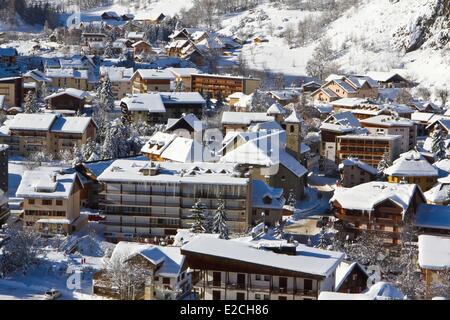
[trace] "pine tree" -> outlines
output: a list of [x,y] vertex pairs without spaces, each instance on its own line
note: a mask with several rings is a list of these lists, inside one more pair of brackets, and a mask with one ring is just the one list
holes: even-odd
[[218,206],[215,213],[214,217],[213,228],[213,232],[219,234],[220,239],[229,239],[229,231],[227,223],[227,217],[225,209],[225,204],[223,200],[219,198],[218,202]]
[[378,180],[384,180],[384,170],[390,167],[392,164],[390,160],[390,157],[389,152],[385,152],[382,157],[382,158],[378,164],[377,168],[378,172]]
[[32,113],[38,113],[40,110],[37,102],[36,93],[35,95],[34,91],[29,91],[26,96],[25,99],[24,108],[24,112],[27,113],[31,114]]
[[75,145],[73,149],[73,155],[72,166],[74,167],[79,164],[85,161],[85,159],[82,152],[82,147]]
[[286,202],[287,205],[295,208],[295,206],[297,202],[296,197],[294,193],[293,189],[290,189],[289,191],[288,200]]
[[129,155],[130,149],[128,141],[129,135],[129,131],[127,127],[123,125],[120,121],[115,121],[106,132],[106,136],[101,149],[101,154],[103,159],[110,159],[121,158],[125,157]]
[[107,76],[101,83],[101,85],[98,90],[99,108],[107,112],[115,110],[114,109],[114,101],[115,103],[114,95],[112,89],[112,85],[110,80]]
[[191,231],[195,233],[203,233],[206,231],[204,226],[206,206],[200,199],[198,201],[194,203],[191,210],[190,210],[192,214],[191,214],[190,218],[194,220],[194,222],[191,227]]
[[105,57],[109,58],[113,58],[114,56],[113,46],[111,42],[107,42],[104,53]]
[[445,139],[442,131],[439,126],[440,125],[436,125],[433,132],[431,137],[432,139],[432,146],[431,151],[434,153],[437,160],[441,160],[446,158],[446,154]]
[[326,236],[326,232],[325,227],[322,227],[321,231],[319,235],[319,242],[317,246],[317,248],[326,249],[328,247],[329,243],[329,242]]

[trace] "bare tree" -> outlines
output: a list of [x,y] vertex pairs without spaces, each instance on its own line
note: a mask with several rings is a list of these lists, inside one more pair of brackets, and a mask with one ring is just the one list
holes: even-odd
[[435,91],[435,95],[441,100],[441,107],[444,108],[445,108],[447,100],[448,100],[449,92],[447,89],[438,89]]
[[418,95],[424,100],[426,100],[426,101],[430,99],[431,93],[428,88],[423,87],[419,87],[417,90]]
[[307,62],[306,69],[309,75],[316,77],[322,80],[332,73],[339,73],[339,68],[338,64],[334,61],[336,53],[331,46],[331,40],[328,38],[323,38],[315,49],[312,58]]

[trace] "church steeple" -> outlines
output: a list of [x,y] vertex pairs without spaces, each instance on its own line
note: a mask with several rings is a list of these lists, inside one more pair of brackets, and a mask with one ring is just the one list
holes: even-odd
[[286,134],[286,151],[294,157],[301,163],[301,127],[303,120],[301,116],[294,110],[289,117],[285,118]]

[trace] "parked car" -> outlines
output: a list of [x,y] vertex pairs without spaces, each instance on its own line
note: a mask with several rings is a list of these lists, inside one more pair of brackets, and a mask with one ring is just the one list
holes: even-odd
[[59,290],[55,289],[51,289],[47,291],[46,291],[44,295],[45,300],[54,300],[59,298],[60,296],[61,298],[61,292]]

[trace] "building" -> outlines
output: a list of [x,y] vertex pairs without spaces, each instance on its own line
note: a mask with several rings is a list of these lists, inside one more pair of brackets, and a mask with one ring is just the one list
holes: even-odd
[[[438,183],[432,187],[432,188],[425,192],[424,193],[428,203],[433,205],[437,205],[446,206],[450,204],[450,179],[447,177],[443,178],[438,179]],[[439,167],[437,167],[438,171],[439,174]]]
[[401,135],[400,152],[402,153],[406,152],[412,149],[416,146],[417,140],[417,129],[415,123],[409,119],[397,117],[389,115],[381,115],[369,118],[360,120],[361,126],[367,129],[370,133],[374,134]]
[[385,72],[376,71],[372,72],[369,72],[364,75],[373,79],[378,82],[379,86],[382,88],[401,88],[408,87],[410,86],[410,82],[399,74],[392,71],[390,72]]
[[9,146],[4,144],[0,146],[0,188],[3,192],[7,194],[8,192],[8,166],[9,150],[8,152]]
[[142,55],[152,55],[156,54],[156,53],[153,48],[150,44],[144,41],[140,40],[140,41],[135,42],[132,46],[134,53],[135,56]]
[[94,78],[89,76],[89,70],[76,70],[72,68],[62,69],[50,69],[50,68],[46,70],[46,76],[52,80],[50,86],[56,88],[71,88],[86,91],[92,91],[96,82]]
[[131,78],[134,73],[133,68],[115,67],[101,67],[100,70],[101,76],[105,78],[107,77],[110,81],[112,86],[112,90],[115,100],[120,100],[126,97],[126,95],[132,93],[132,87]]
[[334,208],[335,212],[335,217],[341,221],[341,227],[344,232],[354,235],[366,230],[381,236],[386,244],[399,244],[401,236],[401,232],[404,220],[413,218],[417,210],[418,204],[425,203],[425,199],[419,187],[414,184],[395,184],[387,182],[368,182],[370,183],[361,184],[351,188],[346,188],[340,187],[336,189],[334,194],[330,201]]
[[179,118],[184,114],[192,113],[198,118],[202,117],[204,107],[206,102],[200,94],[195,92],[161,92],[159,93],[133,94],[126,97],[121,100],[121,105],[122,113],[128,116],[129,120],[133,122],[140,121],[146,121],[149,123],[165,123],[171,118]]
[[152,91],[161,92],[167,92],[171,91],[174,87],[174,83],[176,79],[174,75],[169,70],[163,69],[138,69],[134,74],[131,79],[132,85],[132,94],[140,94],[148,93]]
[[86,91],[70,88],[63,90],[61,90],[48,96],[44,99],[47,103],[49,109],[54,110],[69,110],[73,111],[77,113],[83,113],[85,105],[90,96]]
[[87,217],[80,215],[80,190],[81,186],[76,173],[66,174],[59,172],[25,171],[16,193],[16,196],[24,199],[23,204],[23,220],[26,227],[32,228],[44,234],[70,234],[78,230],[87,225]]
[[427,290],[427,294],[426,298],[431,299],[430,293],[433,283],[439,283],[442,281],[441,277],[448,277],[448,271],[450,268],[450,237],[429,235],[419,235],[418,245],[419,249],[418,262],[424,276]]
[[247,95],[253,93],[260,85],[260,79],[233,76],[209,74],[191,74],[191,83],[190,87],[192,92],[198,92],[205,96],[209,95],[211,97],[215,98],[219,95],[222,99],[236,92],[242,92]]
[[380,281],[375,283],[368,289],[361,293],[325,292],[321,292],[319,296],[318,300],[340,300],[338,301],[348,300],[352,301],[359,300],[357,301],[366,300],[404,300],[405,296],[393,283]]
[[224,111],[222,115],[221,121],[222,131],[226,134],[230,132],[242,132],[247,131],[248,127],[253,124],[266,122],[275,120],[274,116],[270,116],[265,112],[238,112]]
[[345,293],[360,293],[364,292],[367,288],[367,280],[369,279],[369,275],[363,266],[357,262],[342,261],[336,271],[336,283],[335,288],[336,292]]
[[432,165],[416,150],[412,150],[401,155],[400,158],[394,161],[392,166],[391,166],[383,171],[388,177],[388,181],[394,183],[406,182],[411,184],[413,183],[419,185],[424,192],[432,188],[436,184],[438,176],[438,170]]
[[64,117],[53,114],[18,114],[4,126],[6,134],[0,135],[0,142],[9,144],[9,150],[11,155],[26,156],[34,152],[44,151],[56,154],[66,149],[72,151],[74,146],[85,144],[89,138],[94,138],[96,133],[96,125],[90,117]]
[[256,225],[262,222],[266,225],[272,227],[276,226],[282,219],[283,213],[283,208],[286,202],[286,199],[283,188],[274,188],[267,185],[264,181],[256,179],[252,181],[252,225]]
[[[45,75],[45,73],[37,69],[36,69],[26,72],[23,76],[24,87],[27,83],[31,84],[35,84],[36,91],[40,93],[43,84],[48,85],[53,81]],[[23,96],[26,96],[25,92]]]
[[314,100],[315,101],[327,103],[343,98],[369,98],[376,99],[378,96],[378,83],[372,79],[368,77],[344,76],[333,75],[326,79],[327,82],[311,94]]
[[378,170],[371,166],[361,161],[357,158],[348,158],[339,163],[340,181],[340,185],[347,188],[350,188],[360,184],[366,183],[375,180],[378,174]]
[[217,208],[217,201],[219,197],[225,200],[225,208],[227,212],[228,224],[231,232],[245,232],[251,224],[251,199],[252,195],[250,179],[234,175],[233,164],[201,163],[189,163],[153,162],[138,160],[116,160],[98,176],[98,180],[101,185],[101,192],[99,192],[99,202],[100,212],[107,217],[103,222],[105,226],[105,237],[116,240],[156,236],[175,235],[178,228],[190,228],[193,222],[190,209],[199,198],[207,207],[208,214],[212,212]]
[[4,223],[6,222],[10,215],[10,212],[8,203],[9,199],[6,193],[2,190],[0,190],[0,226]]
[[443,235],[448,236],[450,235],[450,207],[443,205],[420,204],[417,209],[417,211],[413,221],[413,223],[419,234]]
[[198,69],[194,68],[174,68],[172,67],[167,70],[171,71],[176,78],[175,80],[177,84],[176,87],[182,89],[178,91],[184,91],[188,92],[192,91],[191,88],[191,74],[197,74],[201,72]]
[[143,11],[145,12],[140,12],[135,16],[134,21],[140,22],[147,25],[158,24],[162,23],[166,17],[167,16],[162,13],[151,13],[147,12]]
[[18,53],[16,49],[14,48],[0,48],[0,67],[3,68],[8,68],[15,67],[17,63],[17,59]]
[[400,144],[401,136],[397,135],[361,135],[350,134],[342,136],[337,136],[337,146],[336,157],[338,164],[349,157],[355,157],[364,162],[374,167],[377,167],[384,154],[387,154],[390,161],[391,162],[398,158],[400,151]]
[[106,42],[107,38],[107,37],[105,34],[101,33],[82,33],[82,44],[86,46],[87,46],[92,42]]
[[7,108],[16,107],[21,107],[23,100],[23,79],[20,77],[10,77],[8,78],[0,78],[0,96],[4,96],[4,103]]
[[[182,299],[191,292],[191,273],[186,270],[185,265],[185,257],[181,255],[179,247],[162,246],[121,241],[115,246],[110,259],[111,264],[120,263],[132,267],[141,269],[145,279],[136,289],[135,300],[177,300]],[[97,295],[113,298],[120,299],[120,292],[112,287],[111,280],[108,276],[107,270],[102,270],[94,275],[93,280],[93,293]]]
[[181,248],[181,252],[186,258],[185,264],[193,271],[192,278],[194,290],[202,300],[316,300],[321,291],[335,291],[336,268],[344,257],[342,253],[317,249],[294,243],[287,243],[283,241],[261,241],[257,242],[247,241],[224,240],[208,235],[201,235],[192,239]]

